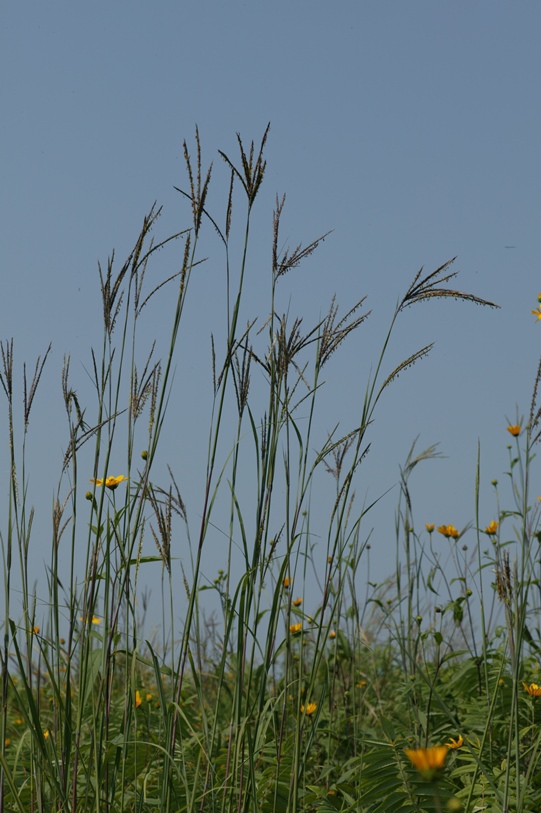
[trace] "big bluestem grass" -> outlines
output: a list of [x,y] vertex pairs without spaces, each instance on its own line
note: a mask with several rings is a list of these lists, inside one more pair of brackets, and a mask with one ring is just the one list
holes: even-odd
[[[204,164],[198,131],[194,150],[184,145],[187,183],[177,189],[190,206],[191,222],[168,238],[154,238],[161,210],[152,206],[125,261],[119,266],[114,254],[99,271],[104,341],[90,352],[91,397],[83,400],[68,357],[60,377],[68,431],[52,512],[50,559],[43,585],[33,588],[29,575],[35,532],[27,457],[33,405],[43,383],[49,351],[37,360],[32,377],[17,372],[14,341],[2,344],[1,382],[7,405],[7,434],[10,462],[2,531],[4,601],[0,783],[1,811],[159,811],[440,810],[448,803],[466,809],[535,810],[539,800],[539,713],[534,696],[541,634],[538,619],[538,512],[532,508],[529,482],[539,414],[534,399],[528,428],[512,441],[509,478],[514,507],[502,510],[497,488],[494,524],[483,526],[478,467],[473,526],[439,538],[447,545],[448,560],[434,541],[439,531],[416,526],[410,479],[438,453],[435,447],[411,452],[399,474],[400,494],[396,523],[397,561],[394,575],[378,586],[370,578],[371,539],[365,523],[373,504],[359,508],[354,495],[369,462],[370,430],[379,402],[398,375],[431,351],[430,343],[388,371],[386,357],[403,310],[430,299],[452,298],[490,306],[490,302],[451,287],[451,261],[429,273],[419,272],[397,304],[352,427],[319,439],[319,396],[327,367],[369,316],[363,297],[342,315],[333,299],[324,317],[310,325],[280,308],[281,289],[329,233],[294,248],[281,247],[285,197],[277,197],[272,220],[268,311],[250,315],[244,293],[253,270],[251,227],[266,169],[267,128],[258,146],[238,138],[238,157],[219,152],[229,178],[222,218],[209,210],[209,190],[217,170]],[[196,508],[185,501],[186,470],[172,461],[165,481],[163,438],[174,415],[174,369],[185,348],[179,337],[190,306],[191,281],[203,260],[202,241],[210,225],[223,253],[225,335],[210,323],[212,394],[203,487]],[[170,332],[163,350],[140,339],[148,307],[168,293]],[[145,588],[146,567],[162,567],[161,636],[147,640],[144,621],[150,600]],[[207,579],[204,564],[216,528],[226,542],[215,580]],[[319,491],[326,475],[329,509],[325,528],[317,511],[319,547],[315,542],[312,496]],[[171,271],[151,282],[158,250],[165,250]],[[23,390],[23,416],[15,415],[17,387]],[[216,597],[219,612],[208,614],[209,597]],[[444,766],[440,745],[451,744]],[[185,541],[184,560],[179,555],[179,533]],[[121,458],[123,471],[110,469]]]

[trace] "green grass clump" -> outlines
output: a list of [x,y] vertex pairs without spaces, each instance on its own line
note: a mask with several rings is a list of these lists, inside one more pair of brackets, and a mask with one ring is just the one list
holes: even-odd
[[[103,307],[103,344],[91,351],[89,368],[94,402],[84,404],[72,380],[70,359],[63,364],[62,387],[68,430],[53,507],[46,601],[30,582],[35,533],[27,457],[31,411],[50,351],[37,361],[31,381],[24,366],[22,433],[15,405],[19,386],[12,341],[3,343],[0,379],[7,404],[7,439],[10,463],[1,537],[4,574],[0,783],[1,811],[258,811],[525,811],[541,810],[540,716],[539,511],[531,504],[530,473],[538,430],[537,379],[528,423],[510,425],[510,509],[502,508],[496,483],[494,516],[481,522],[479,473],[472,526],[416,527],[409,483],[418,465],[438,454],[433,447],[420,452],[413,446],[400,474],[400,498],[396,516],[396,569],[382,585],[369,581],[370,536],[364,533],[364,518],[373,506],[356,507],[355,485],[362,473],[378,401],[399,374],[431,351],[431,343],[386,371],[387,352],[402,311],[427,299],[452,298],[494,307],[493,303],[452,287],[451,261],[427,275],[421,269],[397,305],[353,427],[318,442],[319,396],[324,368],[367,317],[363,298],[341,316],[333,299],[324,318],[311,325],[278,309],[282,279],[315,251],[326,234],[304,246],[283,249],[280,234],[285,198],[277,198],[273,216],[268,312],[246,319],[243,297],[253,264],[248,251],[253,211],[264,178],[267,129],[258,149],[238,138],[239,162],[220,152],[230,179],[223,224],[207,210],[212,168],[204,169],[198,132],[195,161],[184,145],[191,226],[160,241],[151,236],[161,211],[153,206],[126,260],[119,269],[114,256],[98,271]],[[195,526],[183,496],[187,470],[163,469],[162,438],[173,404],[172,381],[192,279],[200,263],[203,224],[211,223],[223,248],[225,289],[223,336],[210,324],[212,398],[204,483]],[[170,339],[161,356],[140,339],[146,312],[164,288],[169,291]],[[150,606],[142,575],[157,562],[162,574],[161,629],[157,638],[146,638],[144,616]],[[319,546],[314,544],[312,493],[323,493],[319,472],[333,475],[325,528],[317,511]],[[203,578],[203,565],[215,528],[223,535],[223,556],[213,582]],[[150,269],[160,249],[176,252],[172,273],[149,285]],[[182,537],[190,567],[178,559],[178,539]],[[205,612],[210,598],[218,609],[211,617]],[[146,539],[156,548],[153,556],[143,552]],[[246,212],[237,232],[236,212]],[[111,466],[122,458],[122,473]]]

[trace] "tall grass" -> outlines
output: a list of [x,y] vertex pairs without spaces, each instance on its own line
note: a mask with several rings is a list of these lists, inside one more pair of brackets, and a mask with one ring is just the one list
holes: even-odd
[[[396,569],[381,586],[369,580],[370,544],[363,519],[373,506],[357,507],[354,486],[361,476],[380,399],[399,374],[431,352],[430,343],[389,371],[386,358],[403,311],[428,299],[450,298],[492,307],[493,303],[454,288],[452,260],[430,273],[419,272],[398,302],[351,429],[318,444],[316,429],[324,369],[368,316],[363,298],[341,316],[333,299],[324,317],[312,325],[277,309],[283,279],[310,256],[327,234],[293,249],[280,247],[285,198],[277,198],[270,228],[272,239],[268,311],[245,319],[243,296],[250,273],[251,222],[266,169],[267,128],[258,147],[238,138],[239,158],[220,153],[230,180],[223,223],[207,206],[212,167],[205,169],[197,130],[194,153],[184,144],[187,188],[178,190],[191,206],[191,224],[163,240],[152,237],[161,211],[152,207],[126,260],[119,268],[114,253],[99,274],[103,311],[103,344],[90,355],[94,402],[81,404],[67,357],[61,377],[68,431],[52,516],[46,611],[40,610],[28,571],[35,544],[27,460],[32,408],[50,351],[37,360],[32,378],[16,373],[13,341],[3,342],[0,380],[7,404],[7,443],[11,454],[1,536],[4,577],[0,783],[1,811],[190,811],[405,810],[540,810],[541,801],[537,693],[539,644],[539,512],[531,505],[530,472],[539,419],[536,384],[529,422],[513,430],[508,477],[513,507],[502,508],[496,483],[493,521],[483,522],[478,488],[472,500],[473,526],[460,531],[451,526],[417,527],[409,480],[437,449],[412,450],[400,474],[400,498],[396,518]],[[193,275],[202,261],[203,226],[212,225],[223,251],[225,337],[211,340],[213,394],[204,485],[193,526],[182,494],[185,472],[174,466],[163,483],[162,434],[170,418],[173,376]],[[140,340],[146,305],[165,288],[170,294],[170,340],[161,358]],[[162,639],[148,640],[143,618],[149,601],[144,586],[145,567],[153,561],[162,565]],[[319,549],[314,545],[311,498],[320,470],[334,477],[329,513]],[[227,541],[215,580],[209,584],[201,570],[214,527]],[[173,253],[171,274],[149,285],[149,267],[164,248]],[[178,561],[176,548],[181,531],[189,546],[190,570]],[[218,599],[219,617],[204,614],[209,591]],[[452,570],[434,540],[446,538]],[[17,388],[23,386],[23,416],[16,416]],[[313,600],[312,566],[319,578],[319,599]],[[146,539],[156,545],[154,556],[142,552]],[[110,468],[123,454],[123,474]]]

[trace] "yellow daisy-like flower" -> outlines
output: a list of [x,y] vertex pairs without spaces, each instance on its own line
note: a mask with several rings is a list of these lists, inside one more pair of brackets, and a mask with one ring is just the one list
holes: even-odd
[[135,707],[138,708],[142,705],[142,698],[139,690],[136,690],[135,695]]
[[462,735],[459,735],[457,739],[452,738],[445,744],[447,748],[451,750],[455,750],[463,746],[464,742]]
[[519,435],[521,431],[521,426],[519,425],[508,425],[507,430],[511,435],[515,437],[519,436]]
[[293,606],[297,607],[301,605],[303,600],[301,597],[298,598],[292,601]]
[[306,704],[306,708],[303,704],[300,708],[301,713],[305,713],[306,715],[310,716],[315,712],[317,708],[317,704],[313,702]]
[[452,525],[442,525],[437,528],[438,532],[443,535],[447,538],[458,538],[460,535],[459,531]]
[[489,523],[489,524],[485,529],[485,533],[489,535],[495,535],[497,531],[498,527],[498,522],[494,520]]
[[283,587],[288,590],[292,583],[292,579],[288,577],[285,577],[283,581]]
[[129,479],[123,475],[121,475],[116,477],[110,476],[104,480],[103,478],[99,479],[91,478],[89,482],[95,483],[95,485],[99,487],[105,484],[106,487],[112,490],[116,489],[118,485],[124,481]]
[[541,320],[541,305],[536,309],[531,311],[532,314],[536,316],[538,321]]
[[302,624],[301,622],[290,625],[289,629],[291,634],[295,635],[301,632],[302,628]]
[[101,623],[101,619],[93,614],[92,619],[81,616],[79,620],[84,623],[87,623],[89,619],[91,623],[95,625],[99,625]]
[[435,525],[430,523],[426,523],[425,525],[426,529],[430,534],[433,533],[434,529],[435,529]]
[[335,630],[331,630],[329,633],[329,638],[332,639],[336,638],[337,633],[336,632]]
[[525,690],[530,696],[535,697],[541,697],[541,686],[537,685],[536,683],[532,683],[528,685],[527,683],[523,682],[523,686]]
[[429,776],[433,775],[436,771],[440,769],[444,766],[448,751],[447,744],[440,746],[435,746],[427,748],[411,749],[405,749],[405,754],[417,770],[423,774]]

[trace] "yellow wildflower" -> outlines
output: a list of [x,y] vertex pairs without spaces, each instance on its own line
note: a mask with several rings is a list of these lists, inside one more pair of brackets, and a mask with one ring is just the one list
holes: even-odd
[[301,605],[303,600],[301,597],[298,598],[292,601],[293,606],[297,607]]
[[457,739],[452,738],[445,744],[447,748],[451,750],[455,750],[461,747],[464,743],[462,735],[459,735]]
[[508,425],[507,430],[512,436],[516,437],[520,434],[521,430],[521,426],[519,425]]
[[40,631],[40,627],[36,625],[36,626],[33,627],[31,632],[33,633],[31,634],[39,634]]
[[425,775],[431,776],[439,769],[443,768],[448,751],[446,744],[441,746],[435,746],[427,748],[411,749],[405,749],[405,753],[411,762],[418,771]]
[[90,620],[91,623],[95,625],[99,625],[101,623],[101,619],[94,615],[91,618],[82,616],[79,619],[81,622],[86,623]]
[[541,320],[541,305],[536,309],[531,311],[531,313],[537,317],[537,320]]
[[303,704],[300,708],[301,713],[304,713],[309,716],[313,714],[316,710],[317,708],[317,704],[313,702],[306,704],[306,708]]
[[442,525],[437,528],[438,532],[443,535],[447,538],[451,537],[454,538],[458,538],[460,535],[459,531],[452,525]]
[[425,525],[426,529],[430,534],[433,533],[434,529],[435,529],[435,525],[431,523],[426,523]]
[[11,743],[11,739],[10,738],[6,738],[4,742],[5,746],[5,747],[9,747]]
[[139,690],[136,690],[135,697],[135,707],[138,708],[142,705],[142,698]]
[[291,634],[295,635],[301,632],[302,628],[302,624],[301,622],[290,625],[289,629]]
[[121,475],[116,477],[110,476],[105,479],[97,479],[91,478],[89,482],[95,483],[96,486],[101,486],[105,483],[106,487],[112,490],[116,489],[118,485],[124,481],[129,479],[123,475]]
[[497,531],[498,527],[498,522],[494,520],[493,519],[485,529],[485,533],[489,535],[495,535]]
[[525,690],[530,696],[535,697],[541,697],[541,687],[535,683],[527,684],[523,681],[523,686]]
[[333,630],[331,630],[329,634],[329,638],[332,639],[336,638],[337,632]]
[[149,702],[151,701],[153,696],[152,693],[148,692],[146,695],[146,701]]
[[286,590],[287,589],[291,586],[292,582],[292,579],[288,577],[285,577],[283,581],[283,586]]
[[48,729],[46,729],[43,733],[44,739],[49,739],[50,733]]

